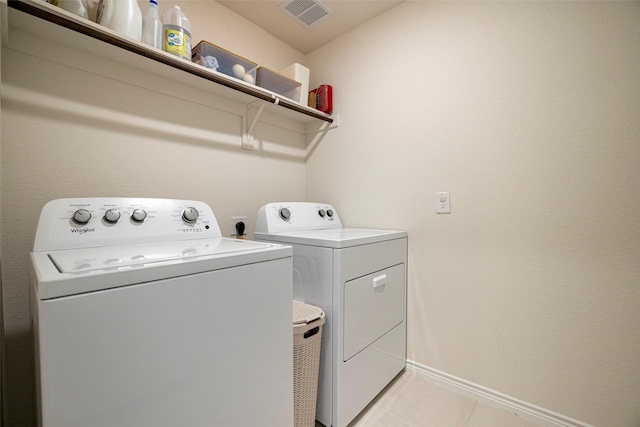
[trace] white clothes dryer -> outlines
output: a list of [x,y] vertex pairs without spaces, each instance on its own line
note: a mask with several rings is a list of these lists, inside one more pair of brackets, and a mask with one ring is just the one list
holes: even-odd
[[184,426],[293,426],[292,295],[292,251],[289,246],[223,238],[213,212],[206,203],[195,201],[135,198],[85,198],[51,200],[42,210],[31,255],[32,312],[36,352],[39,425],[43,427]]
[[326,426],[346,427],[406,365],[406,295],[407,233],[403,231],[344,228],[335,207],[323,203],[279,202],[267,204],[259,210],[256,222],[255,239],[292,245],[293,249],[293,273],[294,299],[322,308],[326,315],[322,338],[318,398],[316,419]]

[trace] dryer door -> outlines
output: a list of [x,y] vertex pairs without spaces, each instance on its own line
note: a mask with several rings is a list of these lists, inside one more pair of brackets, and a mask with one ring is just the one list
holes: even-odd
[[346,282],[344,289],[344,348],[343,360],[347,361],[403,321],[404,315],[405,264],[399,264],[392,267]]

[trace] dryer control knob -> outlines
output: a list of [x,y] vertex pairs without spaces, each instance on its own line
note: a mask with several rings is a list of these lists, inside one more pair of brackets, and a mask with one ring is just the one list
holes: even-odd
[[135,222],[142,222],[146,219],[147,215],[146,211],[142,209],[138,208],[133,211],[131,215],[131,219]]
[[182,214],[182,218],[185,222],[190,223],[194,223],[198,220],[199,214],[196,208],[192,207],[188,207],[183,210]]
[[119,211],[115,209],[110,209],[106,211],[105,212],[103,218],[106,222],[111,223],[115,223],[119,220],[121,215]]
[[76,223],[82,225],[87,224],[91,218],[91,214],[88,210],[84,209],[78,209],[73,213],[72,220]]
[[333,217],[334,213],[333,210],[329,209],[328,211],[327,209],[327,216],[332,217]]
[[282,208],[279,210],[279,214],[282,219],[286,221],[287,220],[290,218],[291,214],[289,209],[287,208]]
[[324,209],[320,209],[318,212],[319,216],[323,218],[324,218],[326,213]]

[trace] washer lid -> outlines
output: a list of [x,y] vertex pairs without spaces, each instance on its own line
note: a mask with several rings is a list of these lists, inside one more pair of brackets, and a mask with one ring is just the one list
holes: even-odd
[[42,300],[114,288],[210,271],[285,258],[292,256],[292,247],[262,242],[224,238],[214,238],[143,244],[31,253],[34,283],[37,297]]
[[295,231],[279,233],[255,233],[255,238],[259,240],[267,240],[282,243],[298,244],[334,248],[343,248],[368,244],[407,237],[407,233],[403,231],[351,228],[339,228],[335,229],[310,230],[302,231]]
[[196,240],[198,239],[177,242],[168,242],[149,244],[117,246],[98,248],[90,248],[79,250],[66,250],[50,252],[49,257],[60,273],[79,273],[99,270],[132,267],[147,267],[155,263],[165,263],[178,260],[183,261],[190,258],[219,255],[245,251],[257,247],[240,240],[224,240],[220,238]]

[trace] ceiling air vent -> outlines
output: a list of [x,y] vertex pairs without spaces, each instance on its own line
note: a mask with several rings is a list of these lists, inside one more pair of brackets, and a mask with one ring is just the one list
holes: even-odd
[[331,11],[317,0],[292,0],[284,2],[279,5],[279,8],[287,14],[306,27],[310,27],[333,13]]

